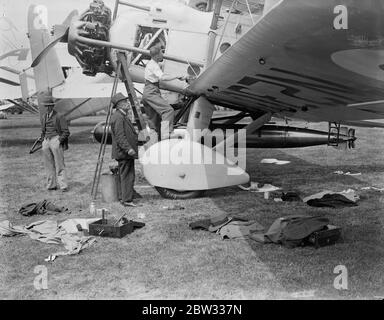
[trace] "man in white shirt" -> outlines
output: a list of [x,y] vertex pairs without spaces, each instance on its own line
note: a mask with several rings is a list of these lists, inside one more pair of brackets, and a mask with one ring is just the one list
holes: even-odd
[[167,138],[169,133],[173,132],[174,110],[166,100],[162,98],[159,86],[159,81],[171,81],[177,79],[182,80],[186,80],[187,76],[173,76],[164,73],[160,67],[159,62],[163,61],[163,49],[159,46],[153,46],[150,50],[151,59],[148,63],[145,69],[145,79],[146,81],[142,100],[146,114],[148,117],[150,128],[157,132],[161,132],[161,139]]

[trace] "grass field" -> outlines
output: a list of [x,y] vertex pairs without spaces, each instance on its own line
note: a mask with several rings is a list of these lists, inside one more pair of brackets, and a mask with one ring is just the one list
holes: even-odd
[[[358,207],[341,209],[312,208],[302,203],[276,203],[271,199],[265,200],[262,194],[246,192],[234,187],[210,191],[203,198],[181,201],[163,200],[156,191],[148,185],[137,166],[136,190],[143,196],[141,208],[129,209],[128,218],[138,220],[138,214],[144,214],[146,226],[120,240],[101,238],[90,248],[75,256],[60,257],[53,263],[44,262],[44,258],[58,250],[57,246],[44,244],[25,237],[0,238],[0,299],[289,299],[293,298],[324,299],[372,299],[384,296],[384,193],[359,190],[366,185],[384,187],[384,131],[379,129],[357,129],[357,149],[348,151],[339,151],[326,146],[287,150],[269,149],[247,150],[247,169],[254,181],[276,185],[286,191],[294,190],[305,196],[327,189],[337,191],[352,188],[359,191],[361,198]],[[27,154],[34,140],[40,133],[39,120],[29,115],[16,115],[0,122],[0,219],[7,218],[16,225],[23,225],[42,219],[64,220],[71,217],[89,217],[90,190],[98,152],[100,146],[92,141],[90,131],[102,117],[91,117],[73,121],[71,127],[70,150],[65,154],[71,189],[68,193],[49,192],[44,189],[44,171],[41,153]],[[291,214],[325,215],[334,224],[343,228],[343,242],[316,250],[310,247],[291,249],[272,244],[264,245],[251,241],[222,241],[218,235],[207,232],[189,230],[188,223],[222,213],[254,219],[267,228],[276,218]],[[72,210],[72,215],[22,217],[17,213],[22,204],[39,201],[45,199]],[[34,289],[34,268],[38,265],[46,265],[48,269],[48,289],[40,291]],[[348,271],[348,290],[336,290],[333,285],[336,276],[333,272],[337,265],[345,265]],[[108,208],[117,217],[126,210],[118,204],[104,204],[99,201],[98,206]],[[275,158],[292,162],[283,166],[260,164],[262,158]],[[358,177],[334,175],[335,170],[362,172]],[[168,211],[161,207],[175,204],[183,205],[186,210]],[[104,171],[113,163],[108,146]],[[325,129],[326,125],[320,124],[313,127]]]

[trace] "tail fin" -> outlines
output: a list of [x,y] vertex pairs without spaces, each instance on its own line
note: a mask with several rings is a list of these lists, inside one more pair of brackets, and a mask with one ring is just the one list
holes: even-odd
[[[50,42],[50,37],[46,23],[47,9],[43,6],[30,5],[28,15],[28,32],[30,43],[32,58],[33,61],[39,54]],[[34,72],[37,92],[45,92],[49,91],[54,87],[64,82],[64,77],[58,57],[55,49],[51,49],[47,55],[44,58],[41,63],[34,68]]]

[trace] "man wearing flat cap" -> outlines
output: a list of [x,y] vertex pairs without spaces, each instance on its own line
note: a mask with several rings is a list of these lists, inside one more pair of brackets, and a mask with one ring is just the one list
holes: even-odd
[[118,93],[112,97],[112,104],[115,111],[112,116],[110,124],[112,136],[112,158],[116,160],[118,164],[121,188],[121,202],[123,206],[137,207],[137,206],[133,201],[134,196],[135,166],[134,168],[135,161],[138,157],[138,149],[137,145],[138,137],[135,129],[128,115],[130,109],[130,105],[127,100],[127,98],[122,93]]
[[44,160],[47,177],[47,190],[55,190],[60,189],[64,192],[68,190],[68,184],[66,170],[64,160],[64,150],[68,150],[68,139],[70,134],[67,122],[65,118],[54,110],[55,103],[53,98],[50,94],[43,97],[41,104],[48,110],[42,119],[42,131],[40,140],[42,141],[42,149]]

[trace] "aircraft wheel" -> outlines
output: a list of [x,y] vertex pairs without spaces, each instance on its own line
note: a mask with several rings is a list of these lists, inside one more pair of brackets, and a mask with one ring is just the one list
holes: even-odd
[[182,191],[164,188],[155,186],[156,189],[162,197],[169,199],[177,200],[180,199],[190,199],[199,197],[203,195],[204,191],[205,190],[189,191]]

